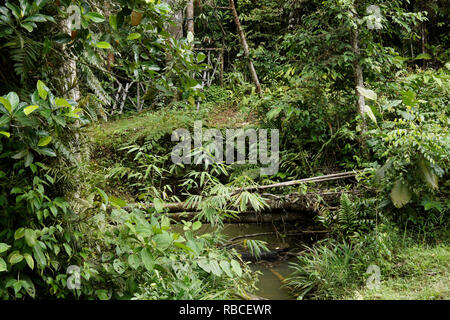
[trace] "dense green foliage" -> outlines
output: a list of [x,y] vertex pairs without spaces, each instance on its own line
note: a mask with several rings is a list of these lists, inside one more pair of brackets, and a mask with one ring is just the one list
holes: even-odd
[[[307,202],[316,215],[317,225],[328,230],[328,237],[306,248],[292,264],[293,273],[286,283],[296,298],[338,298],[379,297],[377,291],[366,289],[367,269],[371,264],[379,267],[387,288],[392,291],[405,275],[414,275],[420,283],[434,263],[441,277],[435,291],[416,294],[422,298],[448,298],[448,292],[441,292],[448,267],[449,121],[450,83],[449,10],[444,1],[266,0],[261,1],[235,0],[236,6],[251,53],[247,59],[227,0],[195,1],[195,34],[187,32],[185,22],[175,20],[187,1],[7,0],[0,8],[0,299],[58,298],[89,299],[229,299],[252,292],[257,278],[235,249],[231,249],[222,233],[225,222],[251,212],[271,211],[266,196],[300,198],[313,195]],[[182,127],[191,131],[196,120],[223,133],[229,128],[280,129],[280,170],[275,175],[262,175],[257,164],[173,164],[171,132]],[[238,189],[352,170],[357,173],[354,180],[267,189],[267,193]],[[262,240],[244,239],[244,247],[258,259],[268,248]],[[252,61],[263,90],[256,93],[248,61]],[[182,201],[190,213],[171,212],[169,205],[177,206]],[[334,203],[328,203],[324,194],[336,194]],[[211,149],[191,149],[192,156]],[[423,261],[417,261],[423,247]],[[181,36],[172,29],[181,28]]]

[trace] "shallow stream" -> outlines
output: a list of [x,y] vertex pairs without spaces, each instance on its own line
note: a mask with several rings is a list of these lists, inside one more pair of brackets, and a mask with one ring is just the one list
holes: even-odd
[[[304,235],[284,236],[281,234],[286,233],[290,233],[301,230],[298,226],[290,225],[274,225],[271,223],[263,223],[261,224],[229,224],[225,225],[223,232],[229,239],[236,237],[253,234],[279,232],[279,234],[262,235],[254,237],[248,238],[249,239],[266,241],[269,249],[284,248],[292,252],[296,252],[301,251],[304,245],[308,245],[317,240],[313,237]],[[251,262],[251,268],[252,270],[261,272],[257,285],[258,289],[254,294],[260,297],[275,300],[283,300],[296,299],[285,286],[284,288],[282,280],[290,275],[293,270],[290,267],[290,263],[297,260],[296,256],[288,258],[280,254],[280,258],[275,261],[267,261]],[[244,238],[235,241],[243,240]]]

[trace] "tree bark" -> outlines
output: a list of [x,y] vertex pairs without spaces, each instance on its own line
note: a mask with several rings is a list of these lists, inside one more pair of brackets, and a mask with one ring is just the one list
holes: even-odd
[[[61,64],[59,71],[61,76],[62,82],[61,89],[65,97],[69,97],[75,101],[78,101],[80,98],[80,91],[78,85],[76,59],[64,59]],[[71,22],[68,18],[63,20],[61,20],[60,27],[63,33],[70,35],[72,34],[71,26]],[[59,49],[63,52],[67,51],[66,50],[66,45],[61,45]]]
[[250,72],[252,78],[256,88],[256,93],[261,93],[261,86],[255,69],[252,60],[250,56],[249,49],[244,32],[240,23],[239,19],[234,2],[234,0],[229,0],[230,7],[237,29],[240,39],[244,52],[245,57],[248,61],[248,65]]
[[357,29],[353,29],[351,32],[351,41],[352,51],[354,55],[353,60],[353,64],[355,83],[355,87],[357,98],[357,109],[362,119],[362,132],[365,133],[367,129],[366,121],[365,116],[365,100],[363,95],[359,91],[357,87],[361,87],[364,88],[364,81],[362,69],[360,62],[359,34]]
[[172,21],[173,21],[175,25],[170,25],[167,29],[167,30],[174,38],[178,40],[183,37],[183,14],[182,10],[177,10],[179,9],[175,7],[176,3],[176,0],[164,0],[164,2],[168,3],[172,9],[173,10],[172,17]]
[[194,2],[193,0],[189,0],[187,4],[186,11],[187,29],[187,31],[192,33],[193,35],[195,34],[194,25]]

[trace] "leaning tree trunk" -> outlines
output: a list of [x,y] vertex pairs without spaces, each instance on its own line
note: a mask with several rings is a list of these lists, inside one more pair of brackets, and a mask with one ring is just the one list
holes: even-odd
[[252,60],[250,56],[249,49],[244,32],[240,23],[239,19],[234,2],[234,0],[229,0],[230,10],[231,8],[232,13],[237,29],[244,52],[245,57],[248,61],[248,65],[250,72],[252,78],[256,88],[256,93],[261,93],[261,86],[255,69]]

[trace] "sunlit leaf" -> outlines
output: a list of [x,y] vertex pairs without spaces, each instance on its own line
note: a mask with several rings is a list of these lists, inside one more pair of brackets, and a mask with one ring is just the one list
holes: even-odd
[[26,115],[28,116],[30,114],[39,108],[40,107],[36,105],[33,105],[29,106],[23,109],[25,114]]
[[40,147],[43,147],[47,145],[52,141],[52,137],[48,136],[41,138],[38,143],[39,148]]
[[66,107],[71,108],[72,106],[70,104],[66,99],[62,98],[56,98],[55,101],[55,105],[62,107]]
[[95,45],[99,48],[104,49],[110,49],[111,47],[111,46],[108,42],[100,41],[102,42],[99,42]]
[[11,104],[8,99],[4,98],[5,97],[0,97],[0,103],[2,103],[6,109],[11,115],[12,112],[12,108]]
[[40,80],[38,80],[37,85],[38,92],[40,97],[45,100],[47,98],[48,92],[46,88],[46,85]]
[[132,34],[128,35],[127,40],[135,40],[141,38],[141,34],[139,33],[130,33]]
[[373,91],[369,89],[364,88],[359,86],[357,86],[357,89],[359,93],[360,94],[366,98],[372,100],[377,100],[377,94]]

